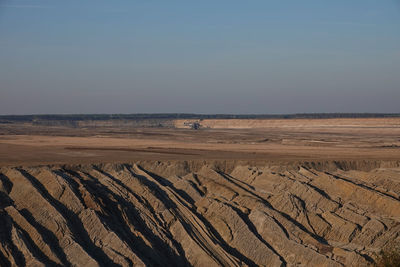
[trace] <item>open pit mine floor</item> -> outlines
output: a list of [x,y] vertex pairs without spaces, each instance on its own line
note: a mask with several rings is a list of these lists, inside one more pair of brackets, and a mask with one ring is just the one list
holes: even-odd
[[228,122],[207,122],[210,128],[197,130],[183,129],[97,127],[92,128],[48,127],[23,124],[9,124],[0,126],[0,266],[292,266],[373,266],[377,254],[385,247],[400,241],[400,119],[387,120],[383,119],[358,120],[298,120],[254,122],[259,128],[243,129],[240,121],[232,124],[235,129],[229,129]]

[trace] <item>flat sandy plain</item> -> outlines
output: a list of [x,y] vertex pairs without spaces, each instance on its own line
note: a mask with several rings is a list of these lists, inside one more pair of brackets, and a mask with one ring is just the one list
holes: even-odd
[[[98,127],[82,128],[34,126],[29,124],[8,124],[0,125],[0,165],[22,165],[111,162],[123,162],[140,160],[225,159],[288,161],[321,160],[400,160],[400,118],[373,119],[311,119],[267,120],[206,120],[201,123],[209,128],[197,130],[178,128],[130,128]],[[183,127],[182,121],[176,121],[177,127]]]

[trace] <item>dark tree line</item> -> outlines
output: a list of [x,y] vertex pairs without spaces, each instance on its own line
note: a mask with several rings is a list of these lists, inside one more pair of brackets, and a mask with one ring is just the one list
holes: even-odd
[[160,119],[166,120],[179,119],[260,119],[319,119],[342,118],[381,118],[400,117],[400,113],[310,113],[288,114],[201,114],[179,113],[159,113],[157,114],[143,113],[141,114],[68,114],[58,115],[54,114],[34,115],[0,115],[0,122],[4,123],[11,122],[24,122],[47,121],[85,121],[90,120],[94,121],[111,120],[137,120]]

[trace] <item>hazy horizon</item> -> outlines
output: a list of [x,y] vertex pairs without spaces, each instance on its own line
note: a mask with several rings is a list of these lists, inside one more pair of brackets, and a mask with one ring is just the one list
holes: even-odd
[[[363,116],[356,116],[359,115],[366,115],[365,118],[373,118],[380,115],[391,117],[400,117],[400,112],[396,113],[388,113],[378,112],[374,113],[370,112],[356,112],[352,113],[338,112],[323,112],[319,113],[315,112],[307,113],[186,113],[188,112],[182,113],[154,113],[148,113],[47,113],[13,114],[0,114],[0,117],[17,116],[17,117],[28,116],[86,116],[102,116],[100,115],[109,116],[116,116],[120,115],[124,116],[137,115],[147,115],[151,116],[164,115],[182,115],[182,119],[186,117],[183,115],[214,116],[253,116],[257,117],[268,116],[296,116],[296,115],[300,116],[305,115],[305,116],[320,115],[339,115],[337,116],[332,116],[332,118],[340,118],[340,115],[344,116],[344,118],[352,118],[351,114],[354,115],[354,118],[363,118]],[[370,117],[367,115],[371,115]]]
[[107,1],[1,0],[0,8],[0,114],[125,114],[148,113],[247,114],[342,113],[400,113],[400,0],[380,1],[367,0],[322,2],[317,0],[295,1],[200,1]]

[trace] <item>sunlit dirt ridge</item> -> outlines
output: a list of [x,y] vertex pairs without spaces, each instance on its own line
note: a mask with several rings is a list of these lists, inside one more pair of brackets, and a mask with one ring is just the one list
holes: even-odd
[[5,167],[0,170],[0,265],[53,266],[141,265],[160,266],[365,266],[373,264],[374,254],[386,244],[400,239],[400,161],[345,161],[297,162],[278,164],[265,161],[195,161],[146,161],[122,164],[67,165],[28,167]]

